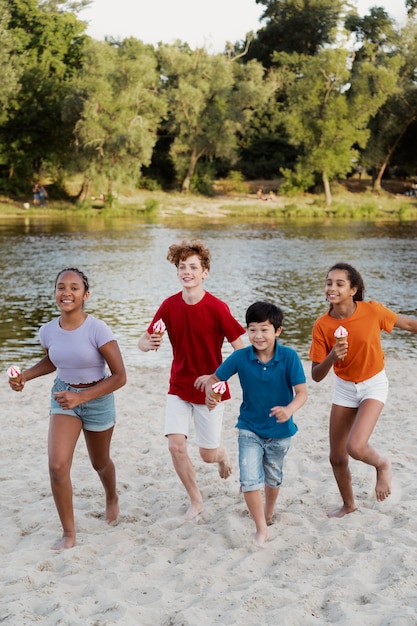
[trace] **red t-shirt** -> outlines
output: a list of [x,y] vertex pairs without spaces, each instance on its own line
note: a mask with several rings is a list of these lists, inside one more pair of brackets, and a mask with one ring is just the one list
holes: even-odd
[[[194,383],[197,377],[204,374],[212,374],[223,360],[221,350],[225,338],[230,342],[236,341],[246,331],[232,315],[228,305],[208,292],[203,297],[197,304],[189,305],[183,300],[181,291],[163,301],[147,330],[150,335],[153,331],[153,324],[159,319],[163,319],[173,350],[173,359],[171,369],[170,384],[168,393],[177,396],[186,401],[198,404],[205,404],[205,393],[194,388]],[[230,393],[228,387],[222,399],[230,399]]]
[[343,361],[336,361],[333,366],[335,374],[345,380],[356,383],[366,380],[379,373],[384,367],[384,355],[381,344],[380,334],[381,330],[391,332],[399,315],[376,301],[358,301],[355,312],[350,316],[342,320],[333,318],[327,313],[315,321],[312,333],[312,342],[309,355],[313,362],[321,363],[330,352],[336,341],[333,333],[340,324],[348,330],[348,350],[347,355]]

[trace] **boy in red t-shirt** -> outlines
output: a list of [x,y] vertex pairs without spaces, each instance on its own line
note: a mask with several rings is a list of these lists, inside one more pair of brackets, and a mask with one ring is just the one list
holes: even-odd
[[[137,345],[143,351],[156,350],[161,346],[162,334],[154,330],[154,324],[162,319],[173,349],[173,357],[165,417],[165,432],[174,467],[190,498],[190,505],[185,515],[185,520],[191,520],[203,511],[202,496],[197,484],[195,469],[187,452],[187,441],[191,419],[194,419],[196,439],[202,460],[208,463],[217,463],[221,478],[228,478],[232,470],[227,448],[221,443],[221,432],[224,406],[221,401],[214,411],[209,412],[205,404],[205,382],[222,361],[221,350],[225,337],[236,350],[245,346],[242,336],[246,331],[232,315],[227,304],[205,291],[203,284],[210,270],[210,251],[199,241],[183,242],[169,246],[167,259],[177,267],[177,274],[182,287],[182,291],[164,300]],[[222,399],[230,399],[228,388]],[[207,375],[200,374],[207,371]]]

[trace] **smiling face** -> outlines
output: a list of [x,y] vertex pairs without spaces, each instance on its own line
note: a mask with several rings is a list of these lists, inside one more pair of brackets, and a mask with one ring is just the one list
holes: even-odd
[[62,312],[70,312],[78,310],[82,310],[84,302],[88,299],[89,295],[82,278],[77,272],[70,270],[65,270],[57,278],[55,289],[55,296],[58,307],[60,308]]
[[269,356],[272,358],[275,348],[276,338],[281,334],[282,326],[276,329],[272,323],[268,321],[262,322],[252,322],[248,324],[247,331],[249,340],[258,355]]
[[184,259],[180,260],[178,265],[177,272],[178,277],[183,288],[189,288],[201,286],[204,280],[208,275],[208,270],[203,268],[201,261],[198,255],[191,255]]
[[357,290],[357,287],[352,287],[349,279],[348,274],[345,270],[333,269],[328,274],[325,286],[325,294],[328,302],[333,305],[338,305],[349,304],[352,300]]

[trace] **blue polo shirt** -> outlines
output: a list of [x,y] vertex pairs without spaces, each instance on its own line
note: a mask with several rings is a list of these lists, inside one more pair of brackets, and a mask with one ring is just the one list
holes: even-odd
[[294,349],[276,343],[275,356],[267,363],[262,363],[258,358],[252,345],[235,351],[217,368],[215,375],[221,380],[226,381],[234,374],[238,374],[242,389],[243,399],[236,428],[249,430],[264,438],[285,438],[293,436],[298,429],[292,418],[284,423],[277,423],[276,419],[269,415],[272,407],[289,405],[294,396],[293,386],[307,382],[300,358]]

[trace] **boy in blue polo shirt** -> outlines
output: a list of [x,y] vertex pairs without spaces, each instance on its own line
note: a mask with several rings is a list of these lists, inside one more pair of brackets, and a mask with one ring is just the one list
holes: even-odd
[[[293,413],[303,406],[307,399],[306,378],[300,359],[294,349],[279,344],[277,340],[282,330],[283,313],[276,305],[266,302],[256,302],[249,307],[246,313],[247,334],[251,345],[234,352],[218,367],[206,385],[206,405],[212,410],[218,403],[211,395],[211,385],[218,381],[226,381],[237,372],[242,389],[243,398],[237,423],[238,430],[240,484],[249,511],[256,525],[255,543],[261,547],[268,538],[268,526],[272,524],[274,509],[282,480],[283,460],[290,446],[291,438],[298,430],[292,418]],[[262,488],[265,494],[265,506],[263,502]]]

